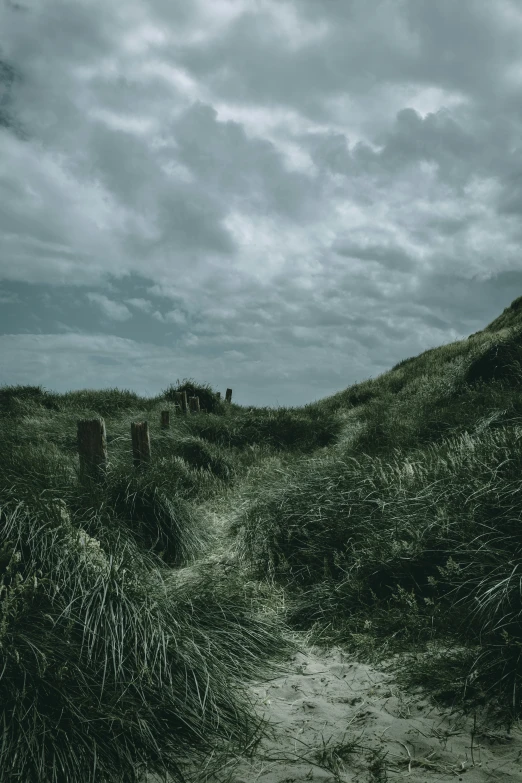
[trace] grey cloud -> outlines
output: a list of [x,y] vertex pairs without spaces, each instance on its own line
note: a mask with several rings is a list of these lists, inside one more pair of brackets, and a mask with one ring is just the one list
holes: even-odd
[[[297,50],[280,43],[276,15],[267,11],[276,4],[267,4],[262,12],[248,10],[233,22],[222,37],[211,41],[203,48],[185,47],[179,54],[181,61],[201,78],[205,79],[226,98],[245,101],[252,97],[268,105],[295,105],[315,120],[328,114],[324,98],[349,90],[363,94],[379,79],[403,78],[416,59],[411,50],[412,37],[405,28],[391,3],[380,4],[380,14],[372,21],[367,4],[351,3],[348,18],[344,18],[347,4],[336,3],[315,8],[314,16],[332,20],[327,37],[312,41]],[[301,16],[306,5],[294,4],[297,14]],[[387,25],[397,34],[382,36]],[[214,68],[217,61],[223,67],[218,71]],[[260,35],[261,19],[264,34]],[[373,57],[367,57],[370,48]]]
[[403,358],[477,330],[506,307],[522,286],[520,244],[522,112],[515,68],[522,59],[521,23],[511,11],[518,4],[406,0],[262,1],[175,3],[165,0],[74,3],[49,0],[20,13],[7,3],[0,7],[0,179],[0,345],[11,381],[42,382],[54,388],[70,384],[70,368],[76,361],[78,387],[92,386],[103,362],[103,383],[153,394],[167,385],[165,366],[175,367],[175,377],[197,377],[222,387],[233,384],[235,399],[255,404],[301,404],[377,373]]
[[348,239],[340,239],[332,246],[332,250],[339,255],[343,256],[354,257],[363,260],[372,261],[383,265],[388,269],[394,269],[401,272],[408,272],[414,270],[416,263],[416,259],[400,248],[382,244],[380,245],[371,243],[362,245]]
[[180,325],[186,325],[187,319],[184,313],[178,310],[171,310],[165,314],[163,314],[158,311],[153,313],[153,317],[162,322],[168,323],[172,323]]
[[342,173],[347,174],[353,171],[353,163],[348,144],[348,139],[344,134],[332,131],[321,133],[315,132],[299,136],[300,140],[306,147],[310,153],[313,162],[322,168],[337,173]]
[[4,292],[0,291],[0,304],[21,304],[21,300],[18,294],[14,293]]
[[408,0],[405,6],[405,13],[411,28],[422,40],[422,56],[417,63],[417,79],[433,81],[446,87],[456,87],[475,97],[493,96],[502,82],[502,71],[513,59],[522,55],[522,47],[518,30],[509,24],[504,15],[511,3],[494,3],[482,4],[469,0],[463,0],[457,4],[449,0],[434,3],[429,0]]
[[153,306],[151,302],[142,298],[131,298],[125,300],[125,303],[135,307],[147,313],[153,310]]
[[519,146],[510,154],[501,178],[502,188],[499,197],[497,207],[499,213],[505,215],[516,215],[520,216],[522,213],[522,148]]
[[217,197],[229,195],[229,205],[242,204],[261,211],[272,210],[291,219],[306,218],[306,209],[312,199],[307,197],[312,189],[309,177],[296,172],[286,171],[282,157],[271,142],[248,138],[240,124],[232,121],[218,122],[216,110],[198,101],[174,123],[173,133],[180,158]]
[[107,127],[99,121],[91,121],[89,142],[90,152],[88,165],[98,180],[104,183],[108,190],[117,197],[118,201],[138,209],[150,204],[150,199],[154,197],[154,186],[161,178],[161,173],[154,164],[154,159],[148,146],[144,140],[136,137],[133,133]]
[[440,235],[454,236],[465,229],[469,219],[447,216],[434,216],[427,219],[427,227],[429,232],[435,232]]
[[105,316],[114,321],[125,321],[132,318],[132,314],[126,306],[116,302],[103,295],[90,292],[85,295],[89,300],[98,306]]
[[479,152],[479,145],[472,133],[466,131],[452,118],[447,110],[441,110],[435,113],[429,113],[423,120],[413,108],[405,108],[398,112],[392,131],[380,134],[375,140],[377,144],[385,147],[379,155],[384,164],[403,165],[409,161],[425,160],[437,162],[441,168],[443,178],[448,179],[455,161],[461,164],[466,160],[473,160]]
[[389,180],[390,175],[399,173],[411,166],[424,161],[437,163],[439,181],[459,187],[466,183],[472,174],[487,170],[484,162],[482,140],[470,130],[466,130],[446,109],[427,114],[424,119],[412,108],[404,108],[399,111],[391,128],[375,135],[372,140],[379,149],[375,150],[365,142],[355,142],[350,149],[348,139],[344,134],[330,132],[325,134],[314,133],[300,138],[310,151],[314,162],[330,171],[348,176],[374,177],[381,180]]

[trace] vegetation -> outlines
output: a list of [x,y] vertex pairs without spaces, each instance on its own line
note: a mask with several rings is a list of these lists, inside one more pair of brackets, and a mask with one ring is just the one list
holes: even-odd
[[[146,770],[183,780],[188,761],[218,769],[226,754],[253,747],[268,727],[256,718],[244,686],[250,679],[283,668],[303,629],[314,644],[341,644],[358,659],[390,663],[405,682],[424,686],[434,699],[485,712],[510,727],[522,710],[522,483],[522,397],[522,296],[482,332],[403,361],[386,373],[302,408],[248,409],[221,401],[212,389],[187,380],[151,399],[119,390],[50,393],[37,386],[0,388],[0,719],[3,723],[0,751],[0,782],[142,781]],[[76,439],[76,420],[102,416],[106,423],[109,466],[99,482],[79,476]],[[130,422],[148,420],[153,454],[145,471],[132,467]],[[174,391],[199,395],[202,413],[185,415],[174,410]],[[160,429],[160,411],[171,409],[170,429]]]

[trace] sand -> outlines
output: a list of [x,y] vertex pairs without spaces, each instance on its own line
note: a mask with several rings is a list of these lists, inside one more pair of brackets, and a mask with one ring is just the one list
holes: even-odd
[[[271,680],[250,684],[249,689],[259,715],[269,719],[273,728],[272,736],[261,741],[250,758],[246,756],[230,760],[217,777],[206,776],[202,769],[189,778],[196,783],[212,783],[219,780],[234,783],[296,783],[302,781],[322,781],[326,783],[366,783],[407,780],[413,783],[433,783],[462,780],[471,783],[522,781],[522,730],[517,726],[510,731],[474,726],[473,717],[462,717],[448,709],[436,707],[418,693],[406,693],[398,687],[391,673],[366,664],[353,662],[339,647],[326,651],[306,645],[289,663],[289,673]],[[157,778],[149,776],[148,783],[153,783]]]
[[293,660],[294,673],[271,682],[257,684],[252,689],[258,699],[258,709],[277,725],[274,739],[260,743],[259,754],[248,764],[242,763],[231,780],[237,783],[256,780],[260,783],[289,783],[293,780],[350,781],[375,781],[406,778],[413,783],[462,779],[470,782],[522,780],[522,731],[513,729],[510,735],[501,731],[481,733],[473,737],[473,718],[466,719],[432,706],[418,694],[406,694],[395,684],[393,675],[368,665],[354,662],[337,647],[325,653],[311,646]]

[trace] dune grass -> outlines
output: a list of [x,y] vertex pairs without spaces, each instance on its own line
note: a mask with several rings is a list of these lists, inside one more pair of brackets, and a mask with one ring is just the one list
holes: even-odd
[[380,662],[400,650],[399,674],[411,683],[427,685],[433,695],[464,707],[482,705],[494,719],[510,724],[520,716],[522,700],[522,573],[521,568],[522,448],[522,406],[519,391],[522,380],[522,328],[517,325],[437,349],[405,362],[375,380],[369,380],[316,405],[332,411],[344,403],[355,408],[358,430],[321,456],[288,466],[281,477],[267,472],[255,491],[245,485],[242,511],[235,515],[232,531],[240,558],[253,564],[258,577],[285,585],[292,598],[288,620],[294,627],[311,629],[315,643],[340,643],[363,659]]
[[[295,646],[295,632],[304,630],[315,644],[341,644],[358,659],[386,662],[405,683],[421,684],[432,697],[466,710],[479,707],[509,726],[520,717],[522,702],[522,528],[521,524],[522,422],[522,297],[481,333],[399,363],[388,372],[302,408],[248,409],[221,401],[211,388],[187,380],[149,400],[118,389],[55,394],[31,386],[0,388],[0,696],[0,783],[140,782],[147,770],[183,781],[186,769],[219,767],[226,755],[253,747],[269,726],[256,717],[244,688],[250,679],[282,668]],[[109,465],[98,482],[79,475],[76,436],[77,420],[102,416],[106,422]],[[149,420],[152,454],[145,470],[132,467],[130,422]],[[174,408],[174,392],[183,390],[200,397],[201,414],[181,415]],[[161,430],[160,411],[171,409],[171,427]]]
[[[117,390],[50,395],[38,387],[3,388],[0,393],[3,443],[0,459],[0,694],[3,728],[0,755],[0,779],[32,781],[128,781],[142,779],[145,770],[182,778],[185,763],[212,769],[212,760],[253,744],[268,727],[254,715],[242,681],[280,668],[292,649],[279,614],[268,606],[262,587],[255,587],[240,573],[205,567],[204,555],[215,550],[219,537],[201,510],[202,504],[220,496],[262,455],[288,447],[277,435],[281,415],[262,418],[263,437],[273,435],[273,446],[251,444],[240,428],[252,428],[252,416],[230,413],[173,417],[171,430],[161,431],[159,411],[169,407],[169,394],[151,402]],[[105,416],[110,464],[101,481],[80,478],[76,442],[76,420]],[[130,421],[150,419],[152,459],[145,471],[132,468]],[[289,448],[309,448],[313,436],[301,424],[301,415],[290,413]],[[329,417],[315,417],[320,442],[336,428]],[[173,578],[192,568],[190,579]],[[236,444],[223,446],[218,434]]]

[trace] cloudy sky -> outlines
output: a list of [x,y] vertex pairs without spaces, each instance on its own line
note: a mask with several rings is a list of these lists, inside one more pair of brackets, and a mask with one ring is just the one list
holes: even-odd
[[517,0],[109,0],[0,0],[0,384],[39,384],[54,391],[116,387],[152,397],[185,376],[222,391],[233,387],[233,401],[243,405],[303,405],[386,371],[399,360],[479,331],[522,292],[522,4]]

